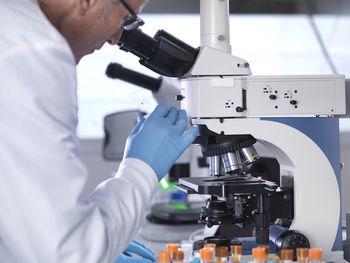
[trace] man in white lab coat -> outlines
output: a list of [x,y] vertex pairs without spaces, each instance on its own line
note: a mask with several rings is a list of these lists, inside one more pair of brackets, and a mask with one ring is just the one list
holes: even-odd
[[[155,260],[150,252],[137,242],[130,243],[143,218],[145,208],[157,186],[158,182],[188,145],[192,143],[196,135],[196,129],[192,127],[186,135],[182,135],[186,127],[186,112],[159,105],[147,120],[140,118],[138,125],[129,137],[125,151],[125,157],[116,176],[98,186],[88,200],[82,200],[81,193],[88,176],[85,168],[79,158],[79,146],[75,131],[77,123],[76,71],[75,66],[83,56],[99,48],[106,42],[116,45],[122,32],[123,19],[130,14],[130,10],[140,11],[146,0],[0,0],[0,216],[0,262],[45,262],[96,263],[113,262],[118,257],[119,262],[134,261],[148,261],[143,258],[133,259],[129,253],[134,251],[151,260]],[[137,27],[137,20],[134,14],[133,18]]]

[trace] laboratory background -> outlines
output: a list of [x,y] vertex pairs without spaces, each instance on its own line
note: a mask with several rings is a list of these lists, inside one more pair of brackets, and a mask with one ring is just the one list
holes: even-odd
[[[275,75],[345,75],[345,79],[350,78],[350,1],[330,0],[230,0],[229,32],[232,54],[249,62],[251,72],[254,76]],[[110,63],[119,63],[122,67],[145,75],[157,80],[161,76],[139,64],[139,58],[129,52],[120,51],[118,47],[105,44],[102,49],[82,59],[77,68],[78,86],[79,122],[77,133],[81,144],[80,155],[89,172],[89,180],[85,188],[86,197],[101,182],[111,177],[117,172],[127,135],[136,123],[136,117],[141,112],[150,114],[159,101],[163,102],[164,98],[157,100],[157,95],[150,90],[120,79],[107,76],[106,71]],[[201,214],[202,224],[194,223],[194,213],[199,217],[200,208],[206,205],[210,190],[204,195],[185,195],[175,187],[169,176],[160,182],[158,191],[149,206],[147,216],[136,238],[157,252],[165,250],[166,244],[175,243],[184,247],[208,236],[229,236],[231,243],[238,236],[248,237],[253,233],[238,227],[233,231],[225,226],[204,227],[209,223]],[[161,28],[194,48],[201,46],[200,33],[200,1],[192,0],[151,0],[140,15],[145,22],[142,31],[149,36],[154,36]],[[344,113],[339,121],[340,159],[339,163],[341,187],[341,216],[335,227],[337,233],[331,242],[334,250],[349,250],[346,227],[350,222],[346,215],[350,210],[350,121]],[[209,176],[209,164],[212,160],[203,157],[199,146],[192,146],[180,159],[178,169],[173,169],[174,174],[183,173],[190,178]],[[324,197],[324,210],[314,214],[314,220],[328,220],[333,210],[326,206],[331,206],[332,190],[316,180],[302,196],[312,196],[314,189],[320,187]],[[163,77],[162,83],[179,89],[180,96],[180,84],[177,78]],[[260,156],[266,156],[272,168],[276,164],[268,153],[260,154],[267,150],[257,142],[256,149]],[[317,154],[303,161],[310,164],[319,162],[319,170],[322,166]],[[334,131],[327,132],[320,140],[333,140]],[[165,97],[165,101],[176,100],[170,91]],[[294,237],[300,242],[305,241],[303,235],[294,233]],[[181,159],[190,159],[190,167],[183,165]],[[307,151],[307,145],[299,145],[301,153]],[[116,152],[109,152],[110,147],[121,146]],[[293,180],[287,171],[283,180]],[[284,155],[275,150],[275,154],[283,159]],[[275,100],[273,90],[268,99]],[[325,101],[317,101],[316,104],[329,103]],[[282,177],[284,166],[280,164]],[[175,212],[169,211],[170,204]],[[283,136],[276,132],[275,137]],[[288,144],[294,144],[291,138]],[[316,173],[312,178],[318,178]],[[314,196],[319,196],[319,191]]]

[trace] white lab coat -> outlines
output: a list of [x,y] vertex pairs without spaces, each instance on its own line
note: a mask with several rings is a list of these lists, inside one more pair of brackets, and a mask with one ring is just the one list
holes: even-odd
[[88,200],[82,200],[81,193],[88,176],[87,172],[79,157],[79,145],[75,132],[77,120],[76,76],[74,59],[68,44],[58,31],[50,24],[34,0],[0,0],[0,185],[0,262],[25,262],[96,263],[113,262],[126,247],[136,232],[144,215],[145,208],[157,186],[157,178],[152,168],[140,160],[128,159],[122,162],[116,177],[99,185]]

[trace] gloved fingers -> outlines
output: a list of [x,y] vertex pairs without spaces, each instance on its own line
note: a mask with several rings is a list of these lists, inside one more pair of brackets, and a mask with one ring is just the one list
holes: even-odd
[[130,242],[133,243],[142,247],[147,248],[146,246],[137,240],[134,239]]
[[125,252],[124,250],[123,255],[130,257],[132,257],[132,255],[126,251]]
[[143,257],[152,261],[155,261],[156,259],[153,252],[149,249],[144,248],[146,247],[140,246],[140,245],[133,242],[131,242],[128,246],[126,250],[126,252],[130,253],[134,253],[139,255],[139,256]]
[[132,132],[130,133],[132,134],[136,134],[140,129],[145,120],[145,118],[143,116],[139,115],[137,120],[138,122],[136,126]]
[[137,121],[138,123],[141,122],[145,121],[145,120],[144,116],[140,115],[138,115]]
[[132,242],[144,248],[154,255],[153,251],[145,245],[137,240],[133,239],[135,240],[132,240]]
[[181,136],[183,132],[184,132],[187,127],[187,114],[185,110],[181,110],[179,111],[178,112],[178,117],[175,123],[175,124],[176,129]]
[[167,115],[168,111],[168,107],[162,104],[158,105],[157,106],[152,113],[151,112],[150,118],[157,117],[163,117]]
[[178,119],[183,119],[187,121],[187,114],[185,110],[182,109],[178,111]]
[[191,126],[191,127],[187,132],[182,138],[183,146],[187,148],[190,144],[192,144],[195,139],[198,135],[198,127],[194,126]]
[[169,110],[167,115],[166,118],[171,122],[169,123],[174,124],[177,119],[178,115],[178,111],[176,107],[172,106]]

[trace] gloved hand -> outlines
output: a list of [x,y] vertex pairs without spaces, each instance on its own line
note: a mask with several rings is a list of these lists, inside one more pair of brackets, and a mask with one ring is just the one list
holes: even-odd
[[174,107],[168,108],[164,105],[158,105],[151,115],[146,120],[144,117],[140,116],[136,127],[128,137],[125,150],[125,158],[136,158],[145,162],[153,168],[159,180],[161,180],[178,158],[192,142],[193,142],[197,135],[197,127],[191,127],[186,134],[182,136],[187,126],[187,116],[184,110],[178,110]]
[[[133,239],[125,251],[119,256],[115,262],[116,263],[150,263],[156,261],[154,254],[151,250],[141,243]],[[142,257],[133,257],[131,253],[134,253],[140,256]]]

